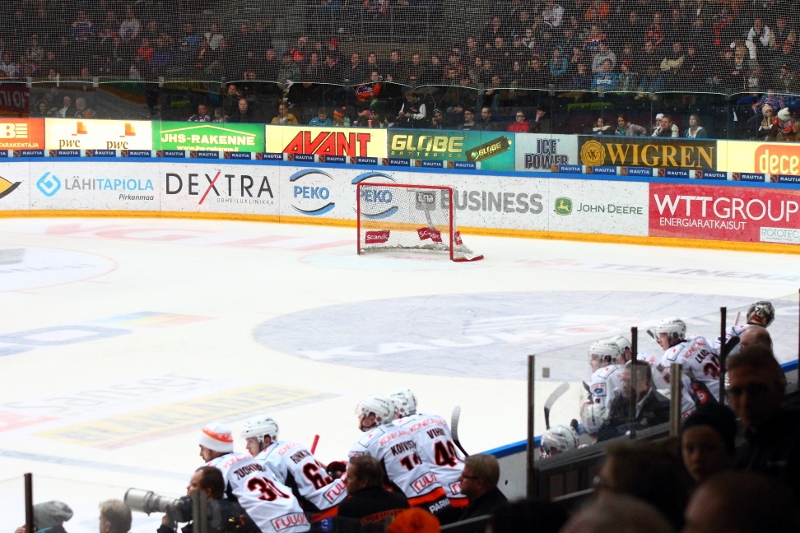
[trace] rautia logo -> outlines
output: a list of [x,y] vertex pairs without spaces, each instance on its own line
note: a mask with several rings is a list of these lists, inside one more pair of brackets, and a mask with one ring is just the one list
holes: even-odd
[[60,179],[53,174],[46,172],[37,180],[36,185],[37,189],[43,194],[48,197],[54,196],[61,188],[62,184]]
[[390,230],[384,230],[380,231],[367,231],[365,234],[365,244],[380,244],[385,243],[388,241],[390,234]]
[[556,214],[564,216],[572,214],[573,205],[572,200],[567,197],[560,197],[555,200],[555,210]]
[[0,177],[0,199],[1,199],[10,194],[17,189],[21,182],[17,182],[13,183],[9,181],[4,178]]
[[202,205],[210,195],[219,203],[239,203],[272,205],[274,196],[267,176],[255,177],[244,174],[223,174],[218,170],[214,175],[190,173],[184,176],[169,172],[165,176],[165,191],[167,195],[176,195],[183,192],[190,196],[201,196],[197,205]]

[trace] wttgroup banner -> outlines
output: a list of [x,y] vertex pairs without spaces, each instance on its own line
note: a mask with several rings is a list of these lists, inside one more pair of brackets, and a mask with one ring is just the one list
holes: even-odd
[[712,140],[666,139],[647,137],[599,136],[579,136],[579,154],[581,163],[588,166],[650,167],[651,168],[676,169],[717,170],[718,143]]
[[44,119],[4,119],[0,120],[0,150],[43,150],[45,147],[45,123]]
[[206,151],[229,152],[264,152],[264,126],[260,124],[200,123],[184,122],[154,122],[152,130],[152,141],[153,149],[160,151]]
[[[432,161],[459,162],[472,164],[472,168],[480,168],[486,170],[514,170],[515,133],[505,132],[477,131],[407,130],[389,130],[388,155],[389,159],[401,159],[423,161]],[[456,163],[453,168],[460,168]]]
[[800,191],[780,189],[664,184],[650,183],[650,235],[657,237],[692,238],[729,241],[777,243],[784,244],[800,244]]
[[147,121],[128,121],[83,119],[45,119],[45,149],[57,152],[50,155],[62,155],[66,151],[75,151],[74,155],[81,155],[79,150],[152,150],[152,134],[153,122]]
[[374,158],[375,162],[386,157],[387,131],[380,129],[368,129],[309,127],[268,126],[266,128],[266,152],[275,153],[284,153],[292,155],[318,156],[316,160],[335,162],[350,162],[347,158]]

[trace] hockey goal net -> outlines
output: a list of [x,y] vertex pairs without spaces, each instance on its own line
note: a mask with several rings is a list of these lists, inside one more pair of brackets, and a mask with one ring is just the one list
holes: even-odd
[[358,254],[375,251],[419,250],[448,252],[451,260],[459,262],[481,260],[483,256],[475,253],[464,245],[455,221],[454,192],[453,187],[362,182],[357,185]]

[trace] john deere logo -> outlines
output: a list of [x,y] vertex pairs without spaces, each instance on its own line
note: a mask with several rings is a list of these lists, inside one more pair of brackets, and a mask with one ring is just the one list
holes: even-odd
[[1,199],[10,194],[19,186],[21,182],[12,183],[4,178],[0,177],[0,199]]
[[555,200],[555,210],[556,214],[564,216],[572,214],[573,205],[572,200],[566,197],[560,197]]
[[605,149],[601,143],[594,140],[590,140],[581,147],[580,154],[580,158],[583,164],[590,166],[597,166],[602,165],[605,159]]

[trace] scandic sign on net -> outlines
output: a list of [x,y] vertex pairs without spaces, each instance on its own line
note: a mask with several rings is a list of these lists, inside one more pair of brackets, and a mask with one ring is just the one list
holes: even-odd
[[651,236],[664,237],[681,237],[751,242],[762,242],[762,227],[795,229],[800,221],[800,191],[685,185],[659,184],[650,184],[651,198],[649,224]]

